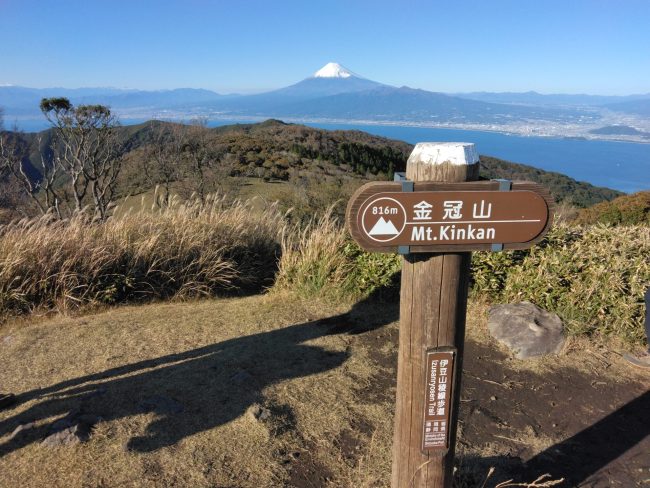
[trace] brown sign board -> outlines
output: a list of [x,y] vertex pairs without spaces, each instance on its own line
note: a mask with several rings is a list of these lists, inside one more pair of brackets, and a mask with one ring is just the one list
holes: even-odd
[[452,403],[452,389],[453,383],[455,351],[451,350],[428,350],[426,354],[425,396],[423,420],[422,451],[445,450],[449,448],[449,441],[451,425],[450,423]]
[[552,215],[552,200],[548,192],[540,185],[529,182],[513,182],[510,191],[499,191],[499,183],[495,181],[450,183],[414,182],[413,191],[402,191],[402,182],[375,182],[364,185],[352,196],[347,209],[347,224],[352,236],[363,249],[378,252],[396,252],[399,246],[409,246],[409,252],[445,252],[483,250],[491,250],[495,244],[500,245],[499,249],[526,249],[541,239],[550,226]]

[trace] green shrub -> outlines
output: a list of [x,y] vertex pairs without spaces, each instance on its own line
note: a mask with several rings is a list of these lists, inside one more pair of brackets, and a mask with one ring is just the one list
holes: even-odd
[[343,286],[347,294],[354,295],[366,296],[380,288],[385,288],[395,284],[395,279],[401,268],[402,259],[400,255],[392,253],[387,254],[383,253],[373,253],[367,252],[360,248],[355,242],[349,240],[343,250],[346,257],[352,264],[352,271],[348,275]]
[[499,298],[505,286],[509,271],[516,265],[520,264],[528,253],[527,251],[505,251],[503,252],[472,252],[472,275],[471,279],[472,287],[472,292],[487,295],[493,298]]
[[510,302],[527,300],[556,313],[562,318],[570,335],[614,335],[630,343],[642,343],[644,338],[643,322],[645,315],[643,296],[650,283],[650,228],[643,226],[612,227],[601,225],[582,228],[559,225],[550,232],[541,244],[524,253],[504,253],[500,255],[475,253],[473,262],[475,279],[474,293],[487,295],[494,300]]
[[321,295],[352,300],[364,297],[379,288],[387,286],[401,265],[401,257],[393,254],[367,253],[351,240],[346,230],[340,225],[332,214],[333,206],[320,219],[312,220],[305,228],[288,232],[283,240],[282,255],[275,287],[279,289],[290,289],[304,296]]
[[[642,343],[644,336],[643,324],[645,313],[643,296],[650,283],[650,228],[644,226],[610,227],[601,225],[582,228],[559,224],[550,231],[541,243],[529,250],[498,253],[475,252],[472,260],[473,294],[498,302],[530,301],[559,315],[565,323],[567,332],[572,335],[604,336],[614,335],[630,343]],[[328,213],[298,233],[290,233],[283,242],[283,253],[276,287],[296,290],[306,296],[317,294],[339,298],[360,299],[378,289],[393,284],[401,265],[401,256],[394,254],[368,253],[359,248]]]
[[644,191],[629,195],[625,195],[608,202],[602,202],[580,211],[576,219],[576,223],[589,225],[590,224],[600,223],[616,225],[650,225],[650,191]]

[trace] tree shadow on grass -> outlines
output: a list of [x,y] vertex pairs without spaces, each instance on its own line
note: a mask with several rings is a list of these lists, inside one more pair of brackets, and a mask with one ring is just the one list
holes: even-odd
[[354,306],[350,312],[324,319],[289,326],[284,328],[228,340],[208,346],[114,368],[102,372],[73,379],[18,395],[18,405],[33,401],[37,402],[25,410],[0,422],[0,437],[9,434],[20,425],[36,422],[36,426],[0,444],[0,457],[41,439],[53,431],[54,422],[48,419],[65,415],[69,418],[90,413],[108,421],[153,411],[159,415],[147,428],[145,435],[129,439],[127,449],[139,452],[150,452],[176,443],[189,436],[224,424],[240,416],[252,405],[264,402],[263,389],[283,381],[317,374],[339,367],[348,359],[349,353],[329,350],[305,343],[318,338],[336,334],[361,334],[397,320],[399,306],[381,307],[381,313],[377,312],[379,300],[385,297],[385,290],[380,290]]

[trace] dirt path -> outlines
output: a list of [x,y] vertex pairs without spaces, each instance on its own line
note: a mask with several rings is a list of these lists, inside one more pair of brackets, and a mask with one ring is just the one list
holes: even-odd
[[[457,463],[459,468],[458,486],[480,486],[491,467],[496,469],[485,486],[492,486],[509,479],[528,483],[546,472],[554,479],[566,478],[562,485],[599,488],[619,486],[627,488],[650,486],[650,375],[630,368],[613,352],[579,349],[555,359],[534,360],[527,363],[512,358],[487,335],[480,310],[475,308],[473,317],[469,317],[464,368]],[[386,375],[376,380],[374,387],[377,392],[395,391],[395,350],[387,354],[373,354],[373,359],[385,368]],[[385,336],[384,331],[370,331],[362,339],[371,349],[380,350]],[[390,342],[396,342],[398,334],[397,327],[389,327]]]

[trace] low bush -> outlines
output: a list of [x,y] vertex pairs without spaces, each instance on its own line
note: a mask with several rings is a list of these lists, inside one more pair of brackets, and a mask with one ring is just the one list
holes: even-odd
[[90,223],[82,213],[66,221],[55,221],[46,217],[35,220],[26,220],[0,227],[0,314],[27,312],[36,308],[64,310],[90,304],[123,302],[162,298],[210,295],[221,292],[257,289],[271,284],[277,267],[284,224],[282,215],[274,205],[264,210],[255,210],[250,203],[226,202],[223,197],[213,196],[206,201],[174,202],[166,208],[122,213],[104,223]]
[[347,232],[332,214],[332,207],[321,218],[312,220],[307,226],[300,230],[296,228],[286,234],[283,240],[282,253],[276,287],[280,289],[291,289],[304,296],[318,294],[334,298],[357,299],[367,296],[379,288],[388,286],[392,281],[401,264],[400,257],[392,254],[367,253],[351,240]]
[[[396,283],[402,257],[395,254],[368,253],[356,246],[334,216],[332,209],[303,226],[288,227],[282,213],[273,205],[260,210],[250,203],[230,202],[214,196],[206,202],[175,203],[163,209],[122,213],[104,223],[89,223],[80,215],[68,221],[29,220],[0,227],[0,314],[27,312],[36,308],[64,310],[88,304],[126,302],[158,298],[189,297],[261,289],[275,283],[275,289],[289,289],[305,296],[320,295],[337,299],[358,300]],[[564,320],[569,335],[614,335],[630,343],[643,343],[644,293],[650,286],[650,226],[592,226],[582,227],[557,224],[541,243],[529,250],[498,253],[473,253],[472,293],[495,302],[530,301],[557,314]]]
[[644,293],[650,286],[650,228],[643,226],[627,226],[615,227],[600,225],[580,228],[559,225],[552,229],[541,244],[525,252],[508,252],[500,254],[475,253],[473,258],[474,278],[474,293],[483,294],[495,301],[509,302],[527,300],[556,313],[563,319],[568,334],[596,336],[614,335],[630,343],[642,343],[644,339]]
[[[613,335],[627,342],[641,344],[644,340],[644,292],[650,285],[650,228],[643,226],[612,227],[608,226],[572,227],[565,223],[554,226],[541,243],[529,250],[498,253],[474,252],[472,262],[472,294],[495,302],[510,302],[527,300],[556,313],[562,318],[570,335],[604,336]],[[402,258],[395,254],[366,253],[350,240],[345,231],[328,214],[300,231],[288,233],[283,241],[283,252],[276,286],[297,291],[303,295],[317,294],[350,299],[359,299],[396,281]]]
[[650,191],[643,191],[629,195],[625,195],[617,198],[611,201],[602,202],[585,209],[580,210],[576,218],[576,223],[583,224],[587,224],[601,223],[615,225],[650,225]]

